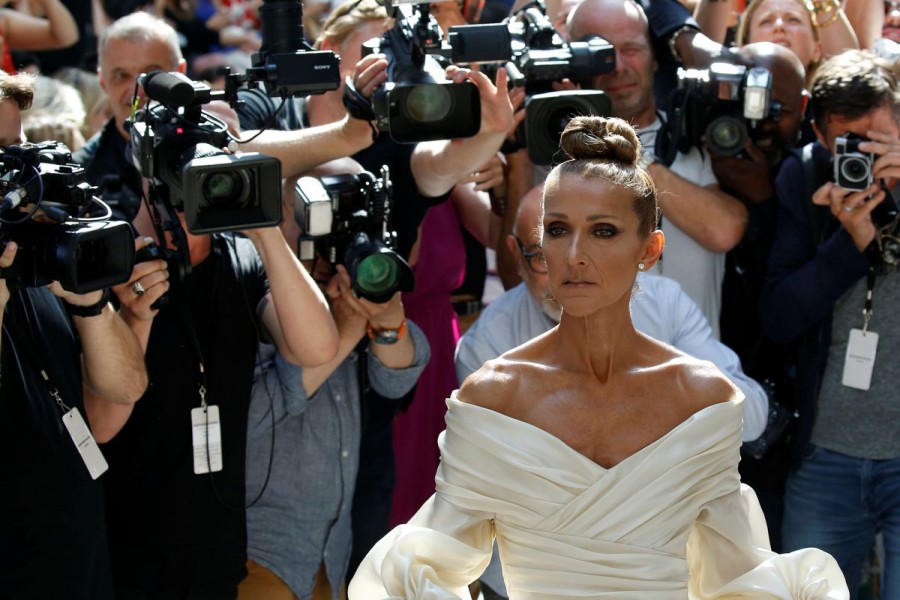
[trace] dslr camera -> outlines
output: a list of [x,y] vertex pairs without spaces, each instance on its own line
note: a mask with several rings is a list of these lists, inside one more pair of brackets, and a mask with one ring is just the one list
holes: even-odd
[[526,117],[516,134],[516,147],[527,147],[532,163],[545,165],[550,164],[559,147],[560,134],[573,115],[611,115],[611,104],[606,94],[598,90],[553,91],[551,83],[565,79],[586,83],[595,75],[612,72],[615,68],[615,50],[609,42],[600,36],[590,35],[579,41],[565,43],[546,15],[543,2],[532,3],[517,12],[509,23],[455,26],[450,29],[449,40],[443,52],[455,63],[495,62],[483,65],[482,70],[492,76],[496,71],[496,61],[504,61],[510,77],[510,85],[524,87],[526,92],[525,106]]
[[679,86],[669,98],[669,127],[672,132],[672,140],[685,152],[693,145],[701,148],[704,140],[710,151],[717,156],[734,156],[740,153],[749,140],[755,136],[762,122],[767,119],[778,120],[781,114],[781,103],[771,100],[772,73],[764,67],[748,67],[722,62],[712,63],[708,69],[678,69]]
[[53,141],[0,148],[0,245],[15,242],[19,248],[13,264],[0,273],[11,287],[36,287],[59,281],[64,289],[81,295],[127,281],[131,275],[134,262],[134,242],[130,226],[126,222],[109,220],[112,211],[95,194],[97,188],[86,183],[84,169],[72,161],[70,151],[64,144]]
[[834,181],[838,186],[848,190],[860,191],[869,187],[874,181],[872,169],[875,158],[873,153],[860,152],[858,143],[868,141],[868,138],[851,133],[847,133],[843,136],[835,137],[834,168]]
[[219,118],[200,109],[201,105],[212,100],[224,98],[225,92],[216,92],[203,83],[193,81],[181,73],[155,71],[140,76],[138,80],[149,99],[147,107],[139,110],[126,124],[130,131],[132,159],[144,177],[150,179],[160,200],[169,206],[184,213],[188,231],[195,234],[273,226],[281,223],[281,178],[280,163],[276,158],[256,153],[231,154],[221,149],[232,143],[225,123]]
[[398,291],[411,291],[414,286],[414,273],[404,259],[392,249],[396,243],[396,233],[390,228],[392,207],[391,184],[387,167],[382,167],[380,178],[367,171],[356,174],[345,174],[320,177],[302,177],[295,184],[294,218],[304,231],[299,242],[299,259],[312,261],[317,254],[332,263],[344,265],[349,274],[353,291],[361,297],[376,303],[385,303]]

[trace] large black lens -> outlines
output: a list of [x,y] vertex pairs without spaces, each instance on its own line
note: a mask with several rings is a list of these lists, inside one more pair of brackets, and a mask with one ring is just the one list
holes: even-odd
[[398,273],[398,265],[392,255],[380,253],[368,256],[361,261],[356,272],[356,283],[361,290],[372,295],[381,295],[394,292],[399,288]]
[[222,171],[220,172],[212,172],[205,175],[202,184],[202,190],[203,196],[207,203],[213,205],[230,205],[238,203],[242,200],[245,193],[245,183],[242,171]]
[[716,119],[710,123],[706,131],[706,141],[711,151],[720,156],[729,156],[737,154],[746,145],[748,138],[747,128],[741,120],[730,116],[726,116]]
[[449,115],[453,107],[453,103],[450,91],[444,86],[436,84],[415,85],[406,97],[405,110],[409,118],[418,123],[431,123],[443,120]]

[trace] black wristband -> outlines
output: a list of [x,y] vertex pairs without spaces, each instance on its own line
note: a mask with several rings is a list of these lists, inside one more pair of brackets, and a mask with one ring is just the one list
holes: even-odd
[[99,316],[110,300],[110,292],[108,288],[103,288],[101,297],[96,304],[85,306],[79,306],[64,302],[67,311],[70,316],[89,317]]
[[342,100],[344,105],[351,117],[370,122],[376,120],[376,115],[372,107],[371,101],[363,96],[355,87],[351,78],[346,77]]

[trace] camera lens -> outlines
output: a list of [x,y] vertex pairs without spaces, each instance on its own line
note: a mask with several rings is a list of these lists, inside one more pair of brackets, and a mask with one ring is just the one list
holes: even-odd
[[362,291],[374,295],[380,295],[394,291],[398,286],[398,266],[391,254],[378,253],[369,256],[360,261],[356,273],[356,283]]
[[842,156],[840,166],[840,174],[844,181],[855,183],[866,181],[869,175],[869,161],[861,157],[855,156]]
[[733,117],[721,117],[711,122],[707,128],[706,133],[706,141],[712,151],[716,154],[722,156],[729,156],[737,154],[746,144],[748,137],[746,127],[742,121]]
[[223,171],[209,173],[204,176],[201,189],[204,198],[207,203],[213,205],[232,205],[242,201],[246,190],[245,181],[246,175],[241,171]]
[[414,86],[406,96],[404,109],[410,119],[420,123],[431,123],[443,120],[450,114],[453,102],[450,91],[444,86],[437,84],[424,84]]

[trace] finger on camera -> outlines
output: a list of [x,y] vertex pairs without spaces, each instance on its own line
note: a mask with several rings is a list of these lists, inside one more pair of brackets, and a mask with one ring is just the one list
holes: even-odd
[[167,271],[168,263],[162,259],[155,259],[149,261],[136,263],[132,272],[132,275],[128,283],[129,284],[151,273],[162,271]]
[[0,268],[8,268],[14,261],[18,248],[17,243],[10,241],[7,244],[0,255]]
[[[814,192],[812,199],[814,204],[822,206],[828,206],[836,204],[832,193],[836,190],[844,190],[833,183],[829,181],[824,184]],[[841,194],[838,200],[842,200],[846,194]]]

